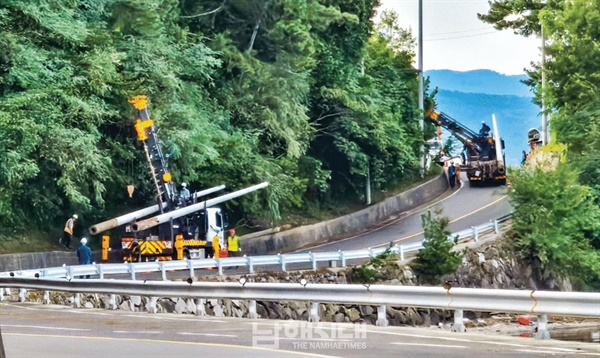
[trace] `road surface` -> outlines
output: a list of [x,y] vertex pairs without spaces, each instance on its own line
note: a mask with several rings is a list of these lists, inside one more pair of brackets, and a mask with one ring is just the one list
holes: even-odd
[[236,357],[366,357],[425,357],[442,356],[446,358],[458,357],[538,357],[546,355],[557,357],[581,354],[600,356],[599,344],[550,340],[543,341],[528,338],[466,333],[453,333],[439,328],[381,327],[348,323],[310,323],[302,321],[252,320],[243,318],[201,317],[187,315],[153,314],[138,312],[110,311],[95,309],[76,309],[63,306],[0,302],[0,327],[7,357]]
[[429,210],[433,214],[438,213],[442,216],[448,217],[450,221],[448,228],[449,232],[456,232],[468,229],[472,226],[477,226],[511,213],[512,209],[508,201],[507,190],[506,186],[488,186],[471,188],[465,179],[461,188],[455,189],[448,195],[444,195],[442,199],[431,204],[425,205],[402,215],[397,219],[375,230],[343,240],[319,245],[308,249],[298,251],[326,251],[351,250],[388,245],[392,241],[405,244],[423,240],[421,220],[421,215]]

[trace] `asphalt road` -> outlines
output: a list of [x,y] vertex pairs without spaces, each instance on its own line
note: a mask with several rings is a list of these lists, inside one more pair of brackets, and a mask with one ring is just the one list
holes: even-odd
[[378,229],[343,240],[320,245],[303,251],[327,251],[350,250],[387,245],[392,241],[405,244],[423,240],[421,220],[421,215],[428,211],[448,218],[450,223],[447,229],[451,232],[458,232],[482,224],[510,213],[512,209],[508,201],[506,186],[488,186],[471,188],[468,183],[463,180],[462,188],[456,188],[448,194],[443,195],[441,199],[429,204],[422,206],[402,215],[396,219],[389,222]]
[[345,323],[312,323],[297,321],[257,320],[217,317],[199,317],[187,315],[157,314],[89,309],[75,309],[65,306],[24,303],[0,303],[0,325],[6,357],[186,357],[303,357],[307,356],[320,357],[326,356],[341,357],[471,357],[532,357],[549,356],[558,357],[584,353],[588,356],[600,356],[599,344],[550,340],[543,341],[528,338],[468,333],[454,333],[437,328],[391,327],[378,327]]

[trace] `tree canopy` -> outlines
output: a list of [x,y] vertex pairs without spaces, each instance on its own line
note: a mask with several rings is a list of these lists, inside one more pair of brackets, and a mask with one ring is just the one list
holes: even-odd
[[[43,0],[32,2],[9,0],[0,3],[0,226],[4,228],[34,227],[59,230],[64,219],[77,211],[84,226],[148,205],[154,200],[147,162],[133,131],[134,118],[127,98],[139,94],[148,95],[150,116],[156,121],[176,182],[188,182],[194,190],[224,184],[233,190],[268,180],[268,189],[228,203],[237,218],[244,216],[266,224],[282,219],[292,211],[312,207],[328,208],[357,201],[364,189],[365,177],[370,173],[376,190],[383,191],[418,173],[417,154],[424,137],[418,128],[417,75],[413,69],[414,49],[411,33],[399,27],[393,13],[385,14],[383,24],[374,26],[377,0],[208,0],[204,1],[146,0]],[[125,188],[129,183],[137,188],[130,199]]]
[[[600,0],[575,0],[566,2],[559,0],[504,0],[492,2],[490,13],[481,15],[480,19],[493,24],[498,28],[510,28],[523,35],[544,34],[546,55],[545,63],[531,64],[529,84],[535,88],[538,102],[544,97],[550,119],[552,145],[538,150],[539,154],[536,161],[513,173],[514,188],[511,196],[515,210],[515,232],[519,244],[528,258],[540,262],[544,268],[560,273],[577,273],[584,283],[596,288],[600,287],[600,229],[597,224],[600,211],[600,172],[597,165],[600,155],[600,65]],[[547,82],[543,90],[541,85],[542,71]],[[551,158],[552,165],[543,158]]]

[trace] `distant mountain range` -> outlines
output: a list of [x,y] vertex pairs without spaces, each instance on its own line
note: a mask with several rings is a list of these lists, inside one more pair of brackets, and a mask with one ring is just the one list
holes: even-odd
[[424,73],[429,77],[434,87],[438,87],[445,90],[450,90],[468,93],[483,93],[495,95],[512,95],[526,97],[532,97],[529,87],[520,82],[527,79],[528,75],[504,75],[494,71],[488,70],[476,70],[464,72],[445,70],[431,70]]
[[532,102],[533,95],[525,85],[520,82],[528,77],[526,75],[508,76],[489,70],[481,70],[462,72],[446,70],[433,70],[425,72],[425,76],[430,78],[430,88],[439,88],[436,97],[436,110],[443,112],[474,131],[479,132],[482,120],[492,127],[492,113],[496,117],[499,132],[505,143],[505,155],[507,164],[515,166],[520,164],[522,157],[522,151],[528,149],[527,138],[527,131],[531,128],[539,128],[541,124],[540,108]]

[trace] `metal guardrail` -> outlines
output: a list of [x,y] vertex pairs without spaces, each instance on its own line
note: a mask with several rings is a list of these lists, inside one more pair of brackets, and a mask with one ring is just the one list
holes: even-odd
[[[312,252],[285,254],[237,257],[216,259],[183,260],[131,263],[101,264],[67,266],[39,269],[33,269],[0,273],[0,277],[15,277],[70,278],[79,276],[96,275],[102,280],[106,275],[123,274],[129,274],[132,280],[136,280],[136,273],[143,272],[161,272],[162,280],[167,280],[167,271],[174,271],[189,270],[190,277],[194,277],[194,270],[200,269],[217,268],[219,275],[223,275],[223,269],[229,267],[247,266],[250,273],[255,273],[254,266],[267,265],[279,265],[283,271],[287,271],[287,265],[297,263],[311,263],[313,271],[317,269],[319,262],[339,261],[342,266],[346,266],[347,260],[375,257],[388,250],[400,255],[401,260],[405,260],[405,255],[423,249],[423,241],[409,244],[356,250],[325,252]],[[510,214],[484,224],[451,234],[448,240],[454,240],[457,236],[459,241],[472,237],[476,242],[481,234],[492,231],[498,232],[498,225],[510,218]]]
[[238,282],[194,282],[107,280],[88,279],[84,280],[46,279],[3,277],[0,281],[0,287],[83,293],[112,294],[157,297],[203,298],[278,301],[303,301],[324,303],[398,306],[434,308],[453,310],[496,311],[520,313],[561,315],[591,317],[600,317],[600,292],[572,292],[484,289],[454,287],[447,289],[440,287],[340,284],[288,283],[261,283],[245,282],[243,278]]

